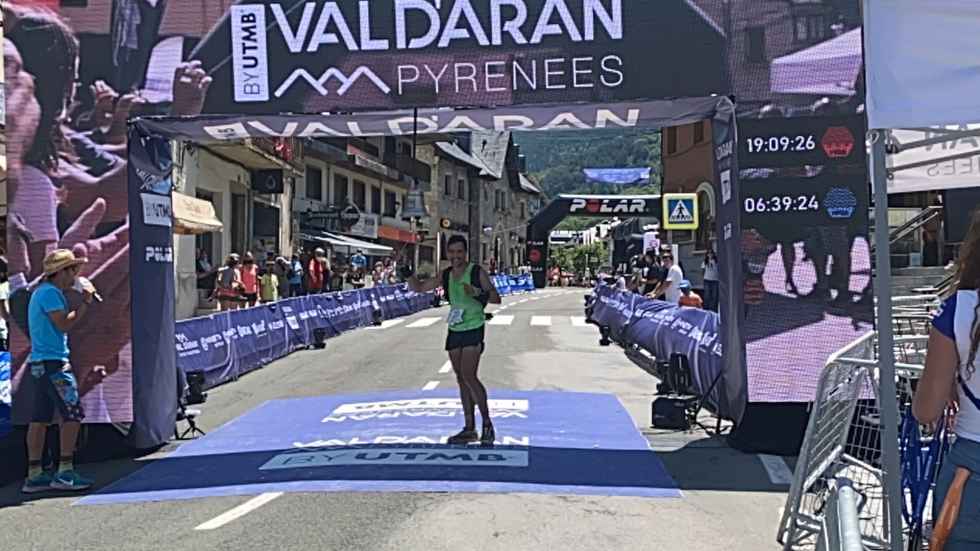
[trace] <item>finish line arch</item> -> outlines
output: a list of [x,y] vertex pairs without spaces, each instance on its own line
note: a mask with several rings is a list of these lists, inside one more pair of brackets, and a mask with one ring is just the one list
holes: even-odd
[[552,230],[564,219],[570,216],[581,217],[605,218],[615,216],[622,218],[661,218],[661,195],[566,195],[562,194],[553,200],[530,220],[527,229],[527,257],[530,263],[533,278],[536,288],[544,288],[547,283],[547,267],[549,255],[549,237]]

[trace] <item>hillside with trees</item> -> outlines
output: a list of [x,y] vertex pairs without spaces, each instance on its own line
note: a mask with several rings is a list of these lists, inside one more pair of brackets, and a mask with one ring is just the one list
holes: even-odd
[[[616,195],[627,194],[659,193],[661,180],[661,136],[659,130],[645,129],[608,129],[604,130],[527,132],[514,132],[514,139],[527,159],[528,170],[540,184],[545,195],[549,198],[562,194],[579,193]],[[625,186],[589,183],[585,181],[582,168],[629,168],[646,166],[652,167],[651,181],[645,185]],[[559,229],[580,230],[593,224],[598,220],[583,218],[568,218],[560,225]]]

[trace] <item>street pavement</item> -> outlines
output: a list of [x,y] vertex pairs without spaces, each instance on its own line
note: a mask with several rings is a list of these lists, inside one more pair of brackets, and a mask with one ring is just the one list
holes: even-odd
[[[650,428],[650,403],[657,381],[630,362],[617,346],[599,347],[597,330],[582,319],[583,289],[547,289],[532,294],[507,297],[488,330],[487,347],[479,372],[489,389],[614,393],[679,485],[684,497],[664,498],[528,494],[298,492],[107,505],[77,505],[78,496],[59,494],[21,495],[17,483],[0,488],[0,520],[5,550],[38,549],[200,550],[204,549],[442,550],[632,549],[709,550],[776,550],[775,532],[788,487],[788,469],[781,458],[763,458],[729,449],[721,437],[711,437],[701,430],[681,433]],[[445,369],[445,306],[330,339],[325,349],[301,351],[211,392],[198,423],[209,432],[272,399],[399,390],[455,390],[455,377]],[[98,490],[174,450],[177,442],[145,458],[84,465],[82,471],[95,476]]]

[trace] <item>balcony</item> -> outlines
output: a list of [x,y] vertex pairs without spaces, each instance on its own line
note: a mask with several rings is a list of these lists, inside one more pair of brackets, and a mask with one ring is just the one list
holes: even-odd
[[413,178],[417,178],[424,190],[427,186],[431,181],[431,177],[432,171],[431,166],[415,159],[408,155],[398,154],[386,155],[384,159],[385,164],[395,167],[402,175],[402,180],[411,185]]

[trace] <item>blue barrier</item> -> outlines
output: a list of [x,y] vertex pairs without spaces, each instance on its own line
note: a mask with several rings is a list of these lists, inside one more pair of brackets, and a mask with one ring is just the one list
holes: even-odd
[[413,293],[404,284],[298,297],[248,309],[222,312],[207,316],[180,321],[176,326],[177,366],[186,373],[199,372],[205,375],[205,389],[231,380],[283,357],[296,350],[312,345],[319,330],[326,339],[360,327],[370,326],[376,321],[406,316],[431,307],[433,302],[432,293]]
[[498,292],[502,296],[526,292],[531,292],[535,290],[532,277],[529,273],[516,276],[502,275],[491,276],[491,280],[494,284]]
[[[618,291],[613,287],[599,284],[593,292],[595,299],[592,306],[586,312],[589,320],[601,326],[607,327],[611,338],[626,348],[637,345],[658,359],[667,360],[674,354],[681,354],[689,359],[695,387],[701,393],[705,393],[720,375],[723,368],[719,314],[701,309],[684,307],[628,292]],[[723,416],[731,412],[725,392],[724,380],[719,380],[706,398],[706,405]]]
[[11,356],[9,352],[2,352],[0,355],[0,438],[6,436],[11,430],[11,399],[12,395],[11,384]]

